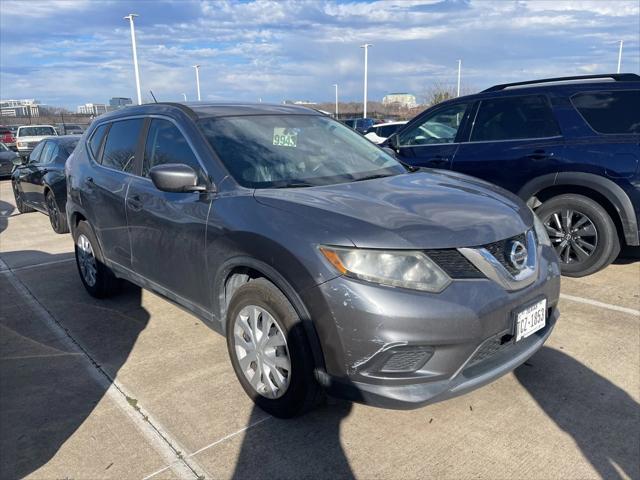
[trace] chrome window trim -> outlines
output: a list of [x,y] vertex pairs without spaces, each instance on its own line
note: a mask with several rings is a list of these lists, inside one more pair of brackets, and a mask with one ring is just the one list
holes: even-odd
[[537,242],[532,228],[526,233],[527,245],[527,259],[525,267],[521,272],[514,276],[485,248],[458,248],[458,251],[489,279],[494,281],[508,291],[513,291],[522,289],[534,283],[537,277],[539,263],[538,261]]

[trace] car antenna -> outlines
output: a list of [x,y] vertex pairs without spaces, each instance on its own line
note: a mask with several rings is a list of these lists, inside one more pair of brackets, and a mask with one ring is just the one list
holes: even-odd
[[152,97],[153,98],[155,103],[159,103],[158,102],[155,96],[152,91],[151,89],[150,92],[150,93]]

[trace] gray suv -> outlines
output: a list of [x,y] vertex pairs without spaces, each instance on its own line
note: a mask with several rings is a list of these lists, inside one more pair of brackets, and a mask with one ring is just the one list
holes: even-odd
[[372,405],[394,408],[411,408],[452,397],[486,384],[518,366],[542,346],[558,319],[559,269],[557,257],[540,222],[518,198],[493,185],[458,173],[409,168],[341,123],[304,107],[257,104],[181,104],[157,103],[105,114],[93,123],[66,164],[68,197],[66,209],[81,280],[90,294],[100,298],[116,293],[121,278],[156,292],[188,309],[226,336],[231,362],[244,391],[262,408],[277,417],[297,416],[313,407],[324,392]]

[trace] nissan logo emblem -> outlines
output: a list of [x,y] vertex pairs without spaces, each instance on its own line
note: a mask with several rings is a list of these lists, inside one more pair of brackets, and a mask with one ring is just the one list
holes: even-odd
[[512,242],[509,255],[509,259],[511,263],[516,269],[521,270],[525,268],[527,260],[528,254],[527,249],[523,243],[517,240]]

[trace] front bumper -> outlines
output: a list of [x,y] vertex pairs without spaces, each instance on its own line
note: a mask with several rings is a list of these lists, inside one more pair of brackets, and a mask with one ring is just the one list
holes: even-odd
[[[490,382],[514,369],[539,349],[550,334],[558,318],[557,304],[559,296],[560,274],[555,253],[551,248],[543,247],[539,249],[539,263],[536,281],[523,289],[509,292],[489,279],[455,280],[442,293],[434,294],[381,286],[342,277],[338,277],[305,292],[303,299],[309,308],[323,349],[326,371],[317,372],[317,379],[331,394],[372,405],[388,408],[413,408],[462,394]],[[514,312],[542,298],[547,298],[548,318],[544,329],[516,343],[510,340],[514,327]],[[405,358],[418,358],[422,352],[425,362],[412,371],[388,370],[385,365],[391,353],[406,352]]]

